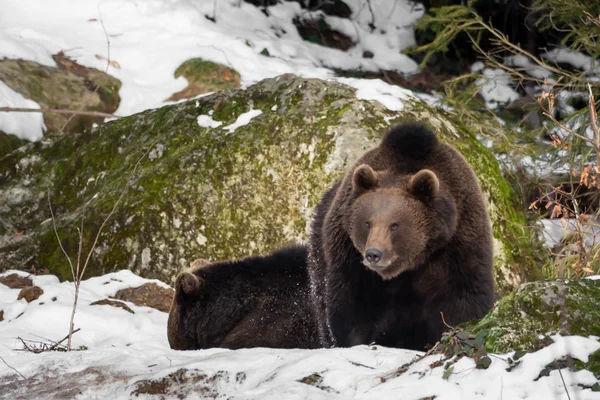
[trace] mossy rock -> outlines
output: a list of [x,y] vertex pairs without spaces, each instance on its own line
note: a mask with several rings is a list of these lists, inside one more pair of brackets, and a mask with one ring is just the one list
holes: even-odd
[[11,134],[7,134],[1,131],[0,132],[0,159],[5,155],[26,144],[28,141],[21,139],[16,136]]
[[188,86],[183,90],[172,95],[166,101],[176,101],[184,99],[188,99],[199,95],[205,93],[218,91],[226,89],[234,89],[240,87],[240,76],[238,72],[233,69],[226,66],[199,58],[194,58],[186,61],[175,70],[175,78],[182,76],[188,81]]
[[556,334],[590,336],[600,336],[600,280],[556,280],[554,281],[540,281],[523,284],[516,291],[501,299],[489,314],[468,329],[475,334],[481,331],[487,331],[486,348],[489,352],[504,353],[512,350],[535,351],[552,342],[550,335]]
[[[355,89],[337,82],[284,75],[262,81],[244,90],[225,90],[193,101],[178,103],[117,120],[77,135],[65,135],[30,144],[0,159],[0,220],[4,220],[4,232],[0,232],[0,250],[7,268],[45,268],[65,279],[71,276],[70,268],[57,242],[49,210],[48,189],[58,231],[66,251],[73,256],[77,253],[81,217],[85,219],[83,233],[85,253],[90,248],[99,227],[122,194],[122,201],[96,243],[88,270],[90,276],[128,267],[142,276],[170,281],[195,258],[221,260],[265,253],[286,243],[307,239],[313,209],[330,184],[342,175],[346,166],[376,144],[391,125],[403,121],[426,121],[436,130],[441,138],[456,145],[472,164],[479,178],[492,218],[496,242],[495,257],[497,286],[504,290],[538,277],[532,258],[523,256],[536,247],[523,232],[524,218],[515,205],[513,193],[501,174],[494,157],[475,137],[475,128],[460,125],[459,117],[418,102],[407,103],[401,113],[391,111],[378,102],[357,99]],[[261,114],[234,130],[229,126],[249,110],[260,110]],[[212,117],[214,129],[200,126],[198,119],[205,121]],[[530,263],[518,263],[519,255]]]
[[[121,84],[119,80],[101,71],[81,66],[59,53],[53,57],[59,67],[45,66],[32,61],[5,59],[0,60],[0,79],[13,90],[38,103],[43,108],[83,111],[96,111],[111,114],[115,112],[120,102],[119,91]],[[83,115],[44,113],[44,120],[48,133],[71,133],[80,132],[104,121],[104,117]]]

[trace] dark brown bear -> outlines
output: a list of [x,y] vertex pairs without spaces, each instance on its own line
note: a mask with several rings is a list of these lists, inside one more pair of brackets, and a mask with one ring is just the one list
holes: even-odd
[[453,325],[484,316],[492,306],[494,300],[492,235],[489,220],[475,175],[463,157],[451,146],[441,143],[429,129],[420,124],[405,124],[396,127],[386,134],[379,146],[365,153],[325,195],[317,209],[312,228],[308,264],[322,345],[343,347],[374,342],[386,346],[422,350],[438,341],[446,327],[442,319],[442,314],[447,324]]
[[312,303],[309,298],[309,284],[306,263],[307,249],[303,246],[290,246],[263,257],[250,257],[240,260],[209,264],[179,275],[175,283],[175,293],[168,321],[168,338],[171,348],[179,350],[188,350],[218,347],[234,349],[253,347],[294,348],[315,348],[319,346],[319,338]]

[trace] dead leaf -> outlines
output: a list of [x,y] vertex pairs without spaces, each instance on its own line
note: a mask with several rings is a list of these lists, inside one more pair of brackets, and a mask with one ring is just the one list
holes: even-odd
[[108,61],[109,65],[116,69],[120,69],[121,68],[118,62],[114,60],[109,60],[105,57],[101,55],[96,55],[95,57],[99,60],[104,61]]

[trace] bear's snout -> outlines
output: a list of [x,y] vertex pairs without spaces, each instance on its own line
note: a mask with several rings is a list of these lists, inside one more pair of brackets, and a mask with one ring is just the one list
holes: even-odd
[[374,265],[375,265],[381,260],[382,256],[382,254],[380,250],[373,248],[371,248],[367,250],[365,254],[365,258],[369,264]]

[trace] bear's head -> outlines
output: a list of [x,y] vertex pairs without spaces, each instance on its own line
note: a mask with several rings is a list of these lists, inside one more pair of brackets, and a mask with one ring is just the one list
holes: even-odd
[[456,205],[443,186],[434,172],[425,168],[412,175],[400,175],[390,172],[373,170],[370,166],[363,164],[356,168],[352,177],[352,187],[351,206],[347,215],[346,227],[354,246],[362,255],[364,265],[385,279],[392,279],[401,273],[418,267],[428,260],[431,255],[450,241],[456,229],[457,221]]
[[168,319],[168,325],[167,330],[168,340],[172,348],[176,350],[186,350],[198,348],[198,341],[196,337],[196,325],[201,315],[199,308],[195,306],[199,299],[206,280],[190,272],[183,272],[178,277],[175,283],[175,293]]

